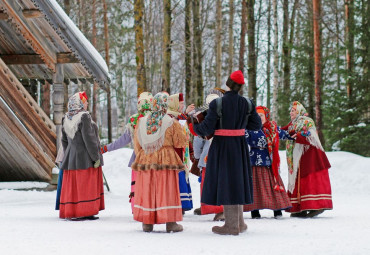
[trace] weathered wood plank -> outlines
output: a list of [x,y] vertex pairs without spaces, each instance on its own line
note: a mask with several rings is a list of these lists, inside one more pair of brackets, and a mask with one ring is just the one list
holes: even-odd
[[2,6],[7,14],[9,15],[11,22],[15,25],[17,29],[23,36],[36,53],[40,54],[45,63],[49,68],[55,72],[56,55],[54,56],[53,56],[47,52],[47,51],[40,42],[29,29],[27,25],[24,22],[19,15],[16,10],[14,10],[12,6],[9,2],[9,0],[2,0],[3,5]]
[[[51,179],[51,171],[54,165],[53,161],[55,160],[46,155],[41,147],[29,134],[23,125],[19,121],[11,111],[8,106],[4,104],[3,97],[0,101],[0,124],[1,128],[0,130],[1,134],[0,138],[1,150],[1,154],[7,154],[7,158],[1,158],[7,162],[6,166],[12,165],[18,170],[16,175],[21,178],[31,175],[40,179],[48,181]],[[6,143],[11,139],[11,145]],[[0,160],[0,167],[2,166],[2,162]]]
[[20,83],[1,59],[0,60],[0,95],[16,114],[18,118],[22,121],[31,134],[35,138],[45,151],[51,158],[55,158],[56,154],[56,140],[55,127],[52,122]]
[[[10,65],[20,65],[35,64],[39,65],[40,64],[45,64],[43,59],[42,59],[41,55],[37,54],[13,54],[11,55],[0,55],[5,64]],[[79,60],[72,55],[72,53],[57,53],[57,63],[65,64],[68,63],[79,63]]]
[[38,18],[43,16],[42,12],[36,9],[26,9],[22,10],[22,12],[25,18]]

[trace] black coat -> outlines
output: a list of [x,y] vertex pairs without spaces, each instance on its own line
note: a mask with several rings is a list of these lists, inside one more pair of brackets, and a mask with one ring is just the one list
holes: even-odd
[[[248,146],[245,140],[245,136],[226,137],[224,136],[214,136],[212,143],[209,150],[205,177],[201,201],[210,205],[240,205],[253,203],[252,168],[250,163]],[[245,120],[248,110],[248,104],[246,99],[235,92],[229,91],[222,98],[222,129],[237,129],[260,130],[262,126],[260,117],[258,115],[253,104],[251,113],[246,124]],[[214,133],[215,129],[220,129],[220,121],[217,112],[217,104],[215,99],[210,103],[208,112],[204,121],[199,124],[194,124],[194,131],[201,136],[207,136]]]

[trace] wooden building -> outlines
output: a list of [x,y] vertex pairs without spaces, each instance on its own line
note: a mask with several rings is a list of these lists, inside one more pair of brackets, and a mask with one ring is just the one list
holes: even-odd
[[[61,128],[61,122],[63,115],[64,91],[65,85],[71,81],[80,82],[98,83],[102,89],[106,89],[106,85],[110,82],[107,65],[102,57],[72,22],[55,0],[0,0],[0,181],[21,181],[35,180],[50,181],[57,150],[60,146]],[[48,109],[42,109],[35,100],[37,93],[37,84],[43,84],[47,92],[52,87],[52,121],[49,117]]]

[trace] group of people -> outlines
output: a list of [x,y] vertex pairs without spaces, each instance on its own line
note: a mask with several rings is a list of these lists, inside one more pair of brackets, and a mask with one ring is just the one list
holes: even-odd
[[[244,77],[241,71],[236,71],[229,76],[226,85],[226,91],[218,88],[212,89],[206,99],[206,104],[197,110],[193,104],[185,109],[183,93],[170,95],[166,92],[159,93],[154,96],[148,92],[141,93],[137,102],[138,113],[130,117],[124,133],[114,142],[104,146],[100,145],[97,126],[92,120],[87,110],[87,95],[82,91],[69,98],[68,111],[63,119],[61,156],[56,209],[60,210],[60,218],[75,220],[95,220],[99,211],[104,209],[103,174],[102,175],[103,154],[133,143],[134,150],[128,165],[132,170],[130,201],[134,220],[142,222],[143,232],[152,232],[154,224],[166,224],[166,232],[180,232],[184,228],[176,222],[182,221],[185,211],[193,209],[192,196],[189,179],[189,173],[198,174],[201,184],[201,207],[194,210],[195,214],[216,214],[214,220],[225,220],[224,225],[211,228],[214,233],[226,235],[237,235],[247,230],[242,212],[251,212],[252,218],[261,218],[259,210],[270,209],[274,211],[274,217],[282,217],[282,209],[290,213],[292,217],[310,218],[332,208],[331,190],[328,172],[330,165],[317,134],[313,120],[309,118],[303,105],[295,100],[290,109],[291,122],[282,128],[271,120],[269,109],[263,106],[255,107],[252,101],[239,95],[244,83]],[[279,140],[287,140],[286,147],[289,183],[286,190],[279,173],[280,162],[279,151]]]

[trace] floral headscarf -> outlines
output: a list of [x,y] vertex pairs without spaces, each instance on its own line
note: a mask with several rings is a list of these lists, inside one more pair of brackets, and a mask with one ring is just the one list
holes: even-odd
[[70,120],[72,120],[73,116],[74,116],[80,112],[86,111],[84,109],[84,102],[87,101],[87,97],[85,92],[79,92],[77,93],[76,93],[72,96],[69,98],[68,105],[68,112],[66,113],[66,117]]
[[266,107],[262,106],[259,106],[255,108],[258,113],[261,112],[265,115],[266,121],[263,125],[262,130],[264,132],[267,141],[269,154],[272,160],[272,168],[275,179],[276,184],[274,188],[275,189],[284,191],[284,187],[280,184],[278,182],[280,178],[279,177],[279,173],[280,159],[278,150],[279,148],[279,134],[276,122],[270,120],[270,110]]
[[164,93],[159,93],[154,96],[152,103],[151,112],[141,119],[139,123],[138,132],[139,137],[138,138],[140,144],[146,153],[151,153],[157,150],[162,147],[164,140],[164,135],[167,128],[171,126],[174,120],[166,114],[168,106],[168,96]]
[[153,99],[153,97],[151,93],[149,92],[145,92],[141,93],[138,99],[137,105],[138,113],[134,114],[135,115],[130,116],[127,126],[127,127],[130,131],[132,137],[133,137],[134,131],[135,128],[139,119],[143,117],[150,112]]
[[[302,104],[295,100],[290,108],[290,109],[294,108],[297,112],[297,116],[291,123],[288,128],[289,134],[296,134],[300,133],[302,136],[306,137],[308,141],[311,145],[316,147],[324,152],[324,150],[318,137],[314,121],[308,117],[308,113]],[[298,167],[300,159],[303,154],[308,148],[305,148],[310,145],[304,145],[296,143],[294,140],[288,140],[286,145],[287,161],[289,172],[289,179],[288,190],[292,193],[294,189],[295,185],[296,176],[298,171]]]

